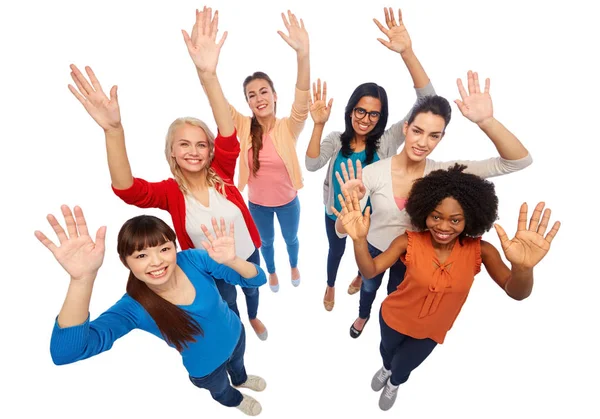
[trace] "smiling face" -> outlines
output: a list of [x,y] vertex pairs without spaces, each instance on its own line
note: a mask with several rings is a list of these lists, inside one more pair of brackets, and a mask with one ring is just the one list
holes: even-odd
[[369,96],[363,96],[356,104],[351,114],[351,121],[354,132],[359,136],[366,136],[374,129],[380,119],[382,106],[381,101],[377,98]]
[[171,157],[175,159],[176,164],[185,172],[199,172],[206,168],[210,165],[212,154],[209,140],[206,134],[202,128],[187,123],[183,123],[174,130],[171,149]]
[[425,112],[417,115],[410,125],[405,122],[403,131],[406,137],[404,149],[403,150],[407,155],[410,160],[417,162],[424,160],[437,146],[443,137],[445,128],[445,122],[443,117],[429,112]]
[[252,113],[258,118],[264,118],[275,115],[275,108],[277,97],[270,84],[266,79],[256,78],[248,83],[245,88],[246,99]]
[[463,209],[456,199],[451,197],[447,197],[440,202],[434,210],[428,216],[426,220],[426,225],[430,232],[434,241],[439,244],[444,245],[450,244],[460,236],[465,228],[465,218]]
[[141,250],[133,252],[131,255],[125,257],[125,261],[126,265],[137,279],[145,283],[150,287],[157,287],[166,284],[174,277],[177,258],[176,246],[173,241],[168,241],[163,244],[152,247],[147,247]]

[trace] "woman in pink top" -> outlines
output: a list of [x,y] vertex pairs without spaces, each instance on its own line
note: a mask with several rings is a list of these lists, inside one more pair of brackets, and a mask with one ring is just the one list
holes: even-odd
[[[210,226],[212,217],[224,217],[235,225],[236,254],[240,257],[256,264],[260,262],[258,251],[260,239],[257,229],[239,191],[233,184],[235,165],[239,152],[239,144],[231,117],[216,74],[218,59],[225,36],[217,43],[218,18],[217,11],[213,19],[211,9],[204,8],[202,12],[196,11],[196,22],[191,37],[184,31],[184,38],[204,90],[209,100],[218,129],[217,138],[213,135],[205,123],[195,118],[179,118],[172,123],[167,134],[164,152],[174,177],[160,182],[148,182],[143,179],[133,177],[127,154],[117,95],[117,86],[112,87],[109,98],[104,93],[99,82],[90,68],[86,68],[91,84],[76,67],[72,66],[72,76],[77,87],[69,86],[70,90],[80,101],[91,116],[105,131],[109,168],[113,192],[127,203],[143,208],[161,208],[171,215],[176,234],[183,250],[190,248],[200,248],[207,237],[201,229],[202,224]],[[245,295],[250,323],[260,339],[265,340],[268,334],[264,325],[257,317],[259,298],[258,288],[241,287]],[[234,313],[239,314],[236,302],[236,288],[220,279],[215,279],[219,292]]]
[[241,152],[240,156],[238,188],[242,191],[248,185],[249,209],[260,233],[262,245],[261,251],[269,273],[269,284],[272,291],[278,292],[279,284],[274,261],[274,215],[277,215],[289,257],[292,284],[297,287],[300,282],[300,273],[297,267],[299,246],[297,234],[300,214],[300,206],[296,192],[302,187],[302,177],[295,146],[308,116],[310,79],[309,40],[303,21],[288,11],[287,17],[282,13],[283,21],[288,31],[288,35],[278,30],[279,35],[296,51],[297,61],[297,77],[294,102],[289,117],[276,118],[277,95],[272,80],[264,72],[256,72],[246,78],[243,84],[245,97],[252,113],[252,117],[242,115],[231,106],[230,108],[240,141]]

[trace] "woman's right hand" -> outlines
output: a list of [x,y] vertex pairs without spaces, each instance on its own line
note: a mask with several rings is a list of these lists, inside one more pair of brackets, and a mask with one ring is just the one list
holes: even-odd
[[315,125],[324,124],[328,121],[331,111],[333,101],[332,97],[327,104],[327,86],[326,82],[323,82],[323,87],[321,91],[321,80],[319,78],[316,84],[314,82],[312,87],[313,93],[313,97],[309,99],[311,104],[310,109],[310,113]]
[[366,193],[366,189],[362,181],[362,165],[360,160],[356,160],[356,176],[353,164],[351,159],[348,159],[348,170],[346,170],[346,166],[343,162],[341,165],[343,180],[338,171],[334,172],[343,193],[347,192],[349,196],[356,190],[358,200],[362,200]]
[[398,53],[403,54],[407,51],[411,50],[412,46],[412,42],[407,30],[403,22],[401,9],[398,10],[398,24],[395,19],[393,9],[391,8],[384,8],[385,19],[387,28],[382,25],[377,19],[373,19],[380,30],[383,33],[388,37],[387,41],[381,38],[377,38],[378,41],[389,49]]
[[69,83],[68,87],[71,92],[80,102],[93,119],[106,131],[113,129],[117,129],[121,127],[121,118],[117,95],[117,85],[113,86],[110,91],[110,98],[104,93],[101,86],[92,69],[88,66],[84,67],[89,78],[90,83],[75,65],[71,65],[71,76],[77,87],[77,89]]
[[68,206],[62,204],[61,208],[67,229],[68,235],[61,226],[53,215],[49,214],[47,220],[59,239],[60,246],[56,246],[42,231],[35,231],[35,236],[45,247],[49,249],[60,264],[74,280],[94,280],[99,269],[103,262],[105,247],[106,226],[100,227],[96,234],[95,243],[89,235],[85,218],[80,207],[75,206],[74,210],[75,218]]
[[216,40],[218,29],[218,10],[212,15],[212,9],[205,6],[202,12],[196,10],[196,21],[191,36],[184,30],[182,30],[183,35],[189,54],[193,61],[198,71],[202,73],[208,73],[215,74],[221,48],[227,37],[227,32],[225,31],[217,43]]
[[333,212],[341,222],[345,231],[354,241],[366,238],[370,224],[370,207],[367,207],[364,215],[361,213],[359,199],[356,191],[353,191],[351,197],[348,191],[343,191],[343,197],[339,193],[338,198],[342,209],[340,213],[333,206],[331,207]]

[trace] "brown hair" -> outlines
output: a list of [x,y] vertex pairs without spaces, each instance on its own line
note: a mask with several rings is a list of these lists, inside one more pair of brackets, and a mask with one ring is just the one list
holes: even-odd
[[172,155],[172,151],[175,131],[182,125],[187,124],[201,128],[204,132],[207,138],[209,147],[209,158],[206,171],[207,182],[209,186],[214,188],[221,194],[226,197],[225,185],[224,181],[211,166],[214,157],[215,143],[215,136],[204,122],[196,118],[190,117],[181,117],[172,122],[167,132],[165,144],[165,155],[170,167],[171,172],[179,186],[180,190],[185,194],[189,193],[189,186],[185,179],[181,169]]
[[[188,343],[196,342],[195,335],[205,335],[200,324],[186,311],[169,302],[158,295],[148,287],[146,283],[138,279],[130,272],[126,290],[131,297],[141,304],[154,320],[167,343],[174,345],[179,352],[188,347]],[[126,265],[125,258],[145,248],[159,246],[170,241],[176,245],[176,234],[164,221],[156,217],[147,215],[142,215],[130,219],[124,224],[119,232],[117,250],[122,262]]]
[[[263,146],[262,142],[263,130],[255,115],[253,115],[251,121],[252,155],[253,153],[252,174],[255,176],[260,167],[259,158],[259,153]],[[274,93],[276,93],[273,82],[267,74],[263,72],[257,71],[245,79],[243,83],[244,95],[247,101],[246,88],[249,83],[257,79],[265,80],[269,85]],[[276,102],[275,104],[275,112],[276,110]]]

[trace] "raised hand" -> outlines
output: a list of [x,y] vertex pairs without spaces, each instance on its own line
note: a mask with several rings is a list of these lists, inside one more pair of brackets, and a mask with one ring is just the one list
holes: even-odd
[[313,83],[312,87],[313,93],[313,97],[309,99],[311,104],[310,109],[310,113],[313,120],[314,124],[324,124],[328,121],[331,111],[333,101],[332,97],[327,104],[327,86],[326,82],[323,82],[323,86],[321,91],[321,80],[317,79],[317,84]]
[[373,19],[373,20],[382,33],[386,35],[388,39],[387,41],[381,38],[377,38],[378,41],[391,50],[401,54],[411,49],[412,47],[412,43],[402,19],[402,13],[400,9],[398,11],[398,25],[396,23],[392,7],[388,8],[384,8],[385,19],[387,28],[382,25],[377,19]]
[[457,84],[459,91],[462,100],[454,100],[463,115],[471,121],[475,123],[479,124],[488,119],[493,117],[493,106],[491,97],[489,93],[490,87],[490,79],[486,77],[484,92],[480,92],[480,87],[478,73],[469,70],[467,75],[468,85],[468,95],[465,90],[461,78],[457,79]]
[[351,159],[348,159],[348,171],[344,163],[341,164],[343,179],[337,171],[335,173],[336,178],[341,188],[342,192],[347,191],[349,195],[354,191],[356,191],[359,200],[362,200],[366,192],[366,189],[362,181],[362,165],[360,160],[356,160],[356,176],[353,164]]
[[69,84],[68,87],[71,92],[80,102],[93,119],[106,131],[121,127],[121,119],[117,93],[117,85],[113,86],[110,91],[110,98],[104,93],[101,86],[92,69],[88,66],[84,67],[89,78],[90,83],[75,65],[70,65],[71,71],[71,76],[75,83],[77,88]]
[[508,239],[507,234],[501,226],[496,223],[494,226],[499,237],[503,251],[508,261],[514,266],[526,269],[532,268],[542,260],[550,249],[550,245],[557,233],[561,225],[559,221],[555,222],[551,230],[544,236],[550,220],[551,210],[548,208],[544,210],[545,203],[540,201],[537,205],[531,217],[528,229],[526,225],[527,221],[528,207],[526,202],[521,205],[518,221],[518,226],[516,234],[513,239]]
[[356,191],[352,191],[352,198],[347,191],[343,191],[343,198],[342,194],[338,194],[338,199],[341,205],[342,210],[339,213],[333,206],[331,207],[333,212],[341,222],[347,234],[354,240],[358,240],[366,237],[370,226],[370,207],[367,207],[364,216],[362,213],[360,207],[359,199]]
[[209,242],[202,241],[202,245],[207,251],[210,257],[216,262],[222,264],[230,262],[236,259],[234,233],[234,223],[230,222],[230,229],[229,234],[227,234],[225,221],[221,216],[220,221],[220,226],[218,225],[215,217],[212,217],[212,226],[216,236],[215,238],[204,224],[200,225],[202,230]]
[[102,264],[105,251],[106,226],[100,227],[96,234],[95,243],[89,235],[85,218],[80,207],[74,206],[75,218],[68,206],[62,204],[61,209],[67,229],[68,235],[64,230],[53,215],[49,214],[47,220],[59,239],[60,246],[56,246],[42,231],[35,231],[35,236],[45,247],[49,249],[60,264],[74,280],[94,280],[97,272]]
[[212,15],[212,9],[205,6],[201,12],[196,9],[196,20],[191,37],[184,29],[182,32],[189,54],[199,72],[215,73],[220,53],[221,48],[227,36],[227,32],[224,32],[220,40],[216,42],[218,30],[218,10]]
[[290,47],[294,49],[299,56],[306,55],[309,53],[309,38],[302,19],[298,20],[295,15],[288,10],[288,18],[283,12],[281,15],[285,26],[288,32],[288,36],[283,31],[278,31],[278,33]]

